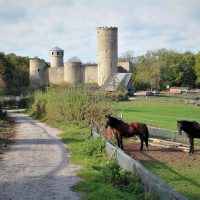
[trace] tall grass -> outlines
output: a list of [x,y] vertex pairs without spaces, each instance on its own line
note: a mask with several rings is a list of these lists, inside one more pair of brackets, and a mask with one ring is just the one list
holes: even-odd
[[47,88],[45,92],[41,91],[36,91],[33,96],[33,102],[29,110],[34,117],[42,119],[47,120],[52,123],[58,122],[60,123],[82,125],[83,123],[89,125],[93,120],[99,124],[103,124],[104,115],[109,113],[109,114],[113,113],[112,105],[113,101],[111,100],[109,95],[105,92],[101,90],[96,90],[86,87],[71,87],[66,85],[59,87],[51,87]]

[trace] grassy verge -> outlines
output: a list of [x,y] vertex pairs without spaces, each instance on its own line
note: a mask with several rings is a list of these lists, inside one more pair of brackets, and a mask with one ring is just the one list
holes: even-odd
[[123,170],[113,161],[107,165],[108,158],[105,152],[105,147],[104,149],[105,141],[102,139],[87,139],[89,135],[90,131],[88,128],[81,128],[77,126],[68,126],[66,127],[59,124],[59,128],[64,132],[59,136],[62,138],[63,142],[67,144],[70,150],[72,157],[72,161],[77,164],[82,166],[82,169],[77,174],[83,178],[83,180],[73,187],[75,189],[85,193],[84,199],[90,200],[115,199],[133,199],[141,200],[148,199],[155,199],[151,194],[146,193],[138,180],[134,175]]

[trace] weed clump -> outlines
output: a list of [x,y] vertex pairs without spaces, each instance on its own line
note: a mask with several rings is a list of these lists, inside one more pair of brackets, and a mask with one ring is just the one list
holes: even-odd
[[139,183],[137,178],[133,174],[122,169],[116,162],[111,162],[113,163],[110,163],[103,168],[102,169],[102,173],[104,177],[105,182],[113,185],[117,187],[121,190],[123,191],[135,193],[136,194],[143,193],[143,189]]
[[106,143],[105,139],[101,138],[96,138],[98,139],[92,139],[85,142],[84,145],[83,150],[84,148],[84,154],[88,156],[101,156],[102,154],[105,150],[105,141]]

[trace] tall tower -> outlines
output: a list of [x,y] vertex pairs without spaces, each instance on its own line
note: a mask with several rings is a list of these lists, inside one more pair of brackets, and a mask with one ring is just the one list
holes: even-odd
[[118,57],[118,28],[116,27],[98,27],[97,30],[98,59],[98,85],[101,86],[102,86],[109,77],[113,74],[117,73]]
[[45,80],[45,61],[41,59],[37,58],[34,58],[29,60],[29,67],[30,65],[29,72],[29,83],[30,87],[35,88],[40,87],[38,86],[42,86],[46,84],[47,84]]
[[51,49],[50,52],[50,57],[51,67],[62,67],[64,66],[63,59],[64,54],[64,50],[62,50],[62,49],[58,47],[55,47]]

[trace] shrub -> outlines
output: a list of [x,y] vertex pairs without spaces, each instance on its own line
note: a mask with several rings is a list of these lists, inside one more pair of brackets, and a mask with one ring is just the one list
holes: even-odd
[[112,106],[112,101],[106,96],[106,92],[85,87],[72,87],[65,85],[64,86],[50,87],[45,90],[47,91],[36,91],[33,96],[33,102],[29,109],[30,113],[36,117],[47,119],[51,122],[73,123],[77,125],[80,125],[84,123],[88,125],[93,121],[97,122],[97,124],[103,125],[104,115],[109,113],[110,115],[113,111]]
[[137,179],[134,175],[129,172],[124,171],[116,162],[112,162],[107,165],[102,169],[102,173],[104,177],[106,183],[109,183],[119,188],[120,190],[128,192],[132,192],[136,194],[143,194],[143,189],[139,183]]
[[24,108],[28,107],[28,106],[30,102],[30,98],[28,97],[21,97],[18,102],[18,107],[20,108]]
[[117,101],[128,100],[128,95],[126,91],[117,91],[113,92],[108,92],[106,93],[107,97],[108,98],[113,101]]
[[89,140],[84,143],[84,154],[90,156],[98,156],[103,154],[101,154],[105,149],[105,140],[101,138],[96,138],[98,139],[93,139]]

